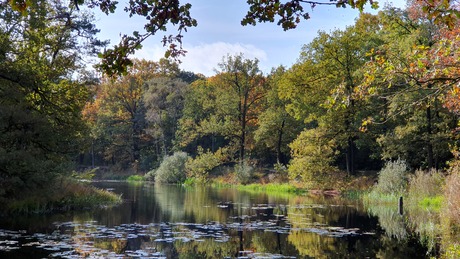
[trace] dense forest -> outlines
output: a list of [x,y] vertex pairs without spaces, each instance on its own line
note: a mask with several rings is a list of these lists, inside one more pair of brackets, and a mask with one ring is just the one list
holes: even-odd
[[445,169],[448,161],[452,160],[457,141],[458,105],[457,29],[434,23],[421,12],[421,7],[415,4],[406,10],[387,7],[375,15],[362,13],[353,26],[329,32],[320,31],[315,39],[302,48],[298,61],[291,67],[273,68],[271,73],[264,75],[259,68],[257,60],[250,60],[241,55],[223,57],[215,76],[207,77],[180,70],[177,64],[167,59],[156,61],[134,60],[126,74],[102,77],[96,84],[88,86],[91,97],[82,110],[83,120],[89,131],[84,139],[87,149],[82,151],[78,163],[85,166],[105,166],[120,171],[131,169],[133,173],[145,172],[158,167],[165,157],[172,156],[175,152],[184,151],[190,156],[189,177],[206,178],[213,168],[223,165],[245,164],[257,168],[270,168],[286,166],[290,178],[306,182],[334,171],[346,171],[350,176],[364,170],[379,170],[385,161],[402,159],[413,169]]
[[[214,76],[209,77],[182,70],[176,60],[167,58],[156,61],[129,59],[125,57],[139,47],[143,39],[166,27],[153,24],[146,34],[122,38],[125,45],[102,51],[108,44],[96,38],[97,30],[90,10],[79,10],[80,0],[67,5],[59,1],[32,1],[23,6],[17,1],[1,1],[0,6],[0,132],[0,197],[4,200],[44,187],[61,176],[96,167],[115,173],[143,174],[156,169],[165,161],[183,161],[185,174],[179,178],[163,179],[167,182],[183,182],[188,178],[204,183],[214,174],[235,173],[240,182],[254,180],[254,171],[275,172],[288,180],[304,183],[318,182],[338,172],[346,172],[343,177],[351,177],[366,171],[376,175],[386,161],[404,160],[411,170],[445,170],[458,159],[459,71],[459,26],[454,18],[455,8],[442,15],[433,11],[431,7],[414,1],[404,10],[387,6],[375,14],[362,13],[353,25],[342,30],[320,31],[313,41],[304,45],[296,63],[290,67],[276,67],[268,75],[261,72],[258,61],[245,58],[242,54],[224,56]],[[280,16],[289,7],[278,4],[252,10],[244,20],[246,24],[275,20],[264,12],[276,7]],[[168,16],[168,21],[179,25],[179,33],[197,23],[188,16],[189,4],[178,8],[186,17],[181,19]],[[295,28],[295,14],[307,18],[298,5],[293,7],[292,19],[278,21],[286,29]],[[84,59],[99,54],[103,59],[96,71],[87,67]],[[96,2],[105,13],[114,12],[108,2]],[[182,39],[180,34],[165,41],[175,49],[173,42]],[[132,6],[131,14],[145,14]],[[168,50],[166,57],[175,56],[173,50]]]

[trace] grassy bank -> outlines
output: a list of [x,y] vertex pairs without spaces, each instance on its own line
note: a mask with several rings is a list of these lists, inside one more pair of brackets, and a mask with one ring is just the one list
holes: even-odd
[[3,214],[15,214],[19,213],[23,214],[34,213],[46,213],[54,211],[77,210],[89,209],[96,207],[115,205],[121,203],[122,200],[120,196],[109,191],[96,188],[85,183],[80,182],[73,179],[63,178],[51,183],[49,187],[45,189],[37,190],[33,192],[26,193],[19,198],[3,201],[1,205]]
[[126,180],[129,182],[140,182],[145,181],[145,180],[144,176],[140,175],[133,175],[129,176]]
[[304,189],[298,188],[293,186],[293,185],[286,183],[274,183],[262,184],[252,183],[254,184],[242,185],[237,185],[238,190],[253,191],[259,192],[276,193],[283,193],[298,194],[302,194],[306,192],[306,190]]
[[[448,258],[460,258],[460,215],[459,211],[460,190],[460,167],[454,164],[447,173],[434,170],[428,171],[417,170],[415,173],[409,172],[404,162],[399,160],[394,162],[388,162],[379,174],[378,184],[373,187],[363,198],[366,207],[370,214],[378,217],[380,224],[388,235],[404,241],[408,236],[407,228],[418,235],[421,243],[425,244],[433,257]],[[403,215],[401,215],[398,206],[399,197],[403,197]]]

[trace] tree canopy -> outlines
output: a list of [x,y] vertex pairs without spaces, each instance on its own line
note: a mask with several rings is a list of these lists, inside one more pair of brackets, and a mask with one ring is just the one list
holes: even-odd
[[[28,11],[30,15],[26,16],[14,11],[6,3],[0,4],[0,99],[0,192],[1,196],[10,197],[18,194],[18,190],[30,190],[44,185],[67,168],[69,159],[77,155],[82,148],[79,144],[88,130],[82,120],[81,112],[89,96],[87,85],[94,80],[85,72],[82,53],[93,54],[106,44],[96,39],[95,34],[99,31],[93,26],[91,15],[73,10],[57,2],[39,1],[31,1]],[[86,39],[85,43],[81,42],[82,37]],[[65,12],[69,16],[62,16]]]
[[[123,7],[130,17],[135,16],[144,17],[147,21],[142,31],[136,30],[130,35],[125,34],[121,36],[120,42],[112,48],[106,49],[100,53],[101,61],[98,67],[110,75],[127,73],[127,68],[133,62],[127,57],[142,47],[142,43],[152,35],[167,31],[168,25],[172,25],[176,30],[175,34],[163,35],[162,42],[166,48],[165,57],[178,58],[186,53],[182,46],[183,35],[189,28],[197,26],[198,21],[192,17],[191,12],[192,5],[189,3],[181,4],[179,0],[131,0]],[[275,22],[285,30],[294,29],[302,21],[311,18],[308,10],[323,5],[333,5],[339,8],[350,7],[363,11],[366,4],[369,4],[371,8],[378,8],[378,2],[373,0],[359,0],[345,1],[341,0],[325,1],[295,0],[284,1],[276,0],[247,0],[248,11],[241,21],[241,25],[255,25],[262,22]],[[455,21],[460,15],[454,3],[450,1],[429,0],[423,3],[422,11],[433,18],[433,22],[446,24],[451,28],[455,25]],[[68,9],[79,10],[81,6],[99,10],[108,15],[114,12],[121,5],[118,1],[106,0],[74,0],[68,2]],[[13,9],[24,14],[30,11],[34,1],[24,0],[12,0],[8,2]],[[57,16],[67,17],[67,13],[61,13]]]

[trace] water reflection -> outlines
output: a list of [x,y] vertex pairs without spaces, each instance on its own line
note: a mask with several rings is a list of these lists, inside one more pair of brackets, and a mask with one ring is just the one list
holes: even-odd
[[399,214],[399,209],[396,202],[393,204],[375,204],[371,203],[367,205],[367,209],[370,215],[378,217],[380,225],[383,229],[390,242],[394,239],[398,240],[401,243],[413,242],[414,239],[418,239],[418,242],[424,245],[427,252],[427,254],[435,255],[440,253],[440,240],[443,228],[440,217],[440,213],[420,208],[421,207],[411,206],[406,208],[404,216]]
[[121,206],[77,213],[55,214],[35,221],[36,217],[27,217],[3,220],[0,224],[0,257],[22,258],[63,257],[115,257],[119,256],[163,258],[233,258],[237,257],[318,258],[391,258],[421,258],[425,256],[426,249],[410,238],[401,239],[401,233],[386,235],[379,225],[378,218],[370,215],[359,205],[343,199],[305,196],[287,196],[281,197],[243,192],[233,189],[195,188],[185,188],[180,186],[143,184],[113,183],[102,182],[94,184],[102,188],[111,188],[118,193],[122,193],[125,201]]

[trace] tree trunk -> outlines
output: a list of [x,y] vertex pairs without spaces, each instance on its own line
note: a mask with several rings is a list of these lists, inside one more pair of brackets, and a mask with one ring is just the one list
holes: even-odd
[[247,105],[248,99],[248,93],[246,90],[244,93],[243,99],[243,103],[240,108],[241,112],[240,119],[241,117],[241,122],[240,120],[241,126],[240,146],[240,162],[243,162],[245,158],[245,151],[246,131],[246,123],[247,117],[248,103]]
[[353,175],[355,173],[354,166],[354,142],[352,137],[350,136],[349,135],[347,142],[346,162],[346,167],[348,176],[349,175]]
[[95,160],[94,145],[94,140],[92,140],[91,145],[91,167],[94,168],[95,168]]
[[285,119],[283,119],[280,129],[278,131],[278,138],[276,150],[277,159],[277,163],[279,164],[283,162],[282,159],[281,154],[282,156],[281,151],[282,139],[283,131],[285,124]]
[[245,127],[245,122],[243,122],[242,130],[240,140],[240,162],[243,162],[245,158],[245,140],[246,136]]
[[138,132],[137,131],[137,122],[136,124],[133,120],[132,129],[132,161],[130,162],[135,162],[139,160],[140,155],[139,154],[139,137],[140,133]]
[[434,161],[433,146],[431,142],[432,134],[432,125],[431,112],[431,108],[432,107],[428,106],[426,111],[427,125],[427,161],[428,169],[432,169],[434,166]]

